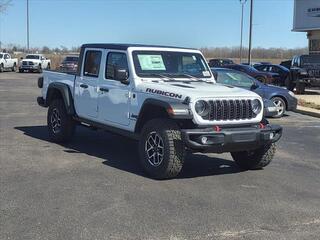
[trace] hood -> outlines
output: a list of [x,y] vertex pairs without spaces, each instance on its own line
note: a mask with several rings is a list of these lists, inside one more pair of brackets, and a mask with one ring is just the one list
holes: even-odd
[[265,87],[267,91],[278,92],[286,92],[286,93],[290,91],[285,88],[273,85],[267,84],[263,86]]
[[205,99],[203,98],[223,98],[230,97],[234,98],[243,97],[255,97],[260,98],[257,94],[251,91],[231,86],[224,85],[216,83],[198,82],[193,81],[191,82],[173,81],[167,82],[161,81],[157,82],[147,81],[149,82],[144,82],[137,87],[137,91],[144,92],[150,94],[161,95],[165,97],[173,98],[179,100],[184,100],[187,96],[192,101],[199,98]]

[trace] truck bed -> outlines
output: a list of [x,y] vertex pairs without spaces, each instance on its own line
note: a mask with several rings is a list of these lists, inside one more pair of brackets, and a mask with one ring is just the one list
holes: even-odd
[[46,70],[44,71],[43,72],[43,85],[42,92],[44,97],[45,97],[49,84],[53,82],[60,82],[66,84],[70,87],[71,92],[73,95],[74,83],[76,76],[75,74],[65,73],[57,71],[51,70]]

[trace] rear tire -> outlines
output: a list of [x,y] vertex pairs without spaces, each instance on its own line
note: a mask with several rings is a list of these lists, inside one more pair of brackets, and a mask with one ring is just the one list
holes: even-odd
[[54,142],[64,142],[68,141],[73,137],[75,130],[75,126],[76,126],[75,122],[72,118],[72,116],[68,115],[65,106],[64,101],[61,99],[56,99],[51,102],[51,103],[48,110],[47,119],[47,123],[49,134],[50,139]]
[[261,76],[257,76],[256,79],[261,82],[263,83],[267,83],[267,79],[265,77]]
[[142,166],[148,175],[156,179],[164,179],[176,177],[180,172],[183,166],[185,153],[185,147],[181,138],[181,133],[179,128],[175,122],[171,120],[167,119],[153,119],[146,123],[142,130],[141,137],[139,144],[139,148],[140,160]]
[[46,69],[49,70],[51,69],[50,63],[49,62]]
[[267,144],[257,149],[252,151],[232,152],[231,154],[234,160],[239,167],[245,170],[252,170],[261,169],[266,166],[269,165],[273,158],[276,150],[276,146],[275,143],[270,143],[272,144]]

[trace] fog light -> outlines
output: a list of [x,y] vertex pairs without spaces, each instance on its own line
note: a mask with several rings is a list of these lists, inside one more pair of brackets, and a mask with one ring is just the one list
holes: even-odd
[[202,144],[206,144],[208,140],[207,137],[206,138],[205,136],[201,138],[201,140]]
[[274,134],[275,133],[271,132],[269,138],[272,139],[274,138]]

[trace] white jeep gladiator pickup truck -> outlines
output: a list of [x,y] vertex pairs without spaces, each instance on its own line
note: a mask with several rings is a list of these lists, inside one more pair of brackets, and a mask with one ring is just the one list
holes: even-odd
[[21,73],[25,71],[38,72],[40,73],[45,69],[49,70],[51,66],[51,60],[46,58],[41,54],[28,54],[25,58],[21,60],[21,62],[19,66],[19,72]]
[[4,53],[0,52],[0,72],[3,72],[7,70],[13,71],[15,72],[17,68],[18,63],[17,65],[18,60],[15,58],[11,58],[10,54],[6,53]]
[[243,169],[261,169],[270,163],[275,153],[275,144],[280,138],[282,134],[282,127],[275,125],[270,125],[263,117],[263,100],[253,92],[234,87],[217,84],[200,50],[168,47],[120,44],[84,44],[81,49],[77,73],[74,75],[63,73],[47,71],[38,80],[38,85],[42,90],[42,96],[37,99],[39,106],[48,107],[47,123],[50,138],[55,142],[61,142],[70,140],[77,124],[99,128],[110,131],[139,140],[139,150],[141,163],[146,172],[152,177],[158,179],[171,178],[177,176],[183,167],[185,151],[218,153],[230,152],[234,160]]

